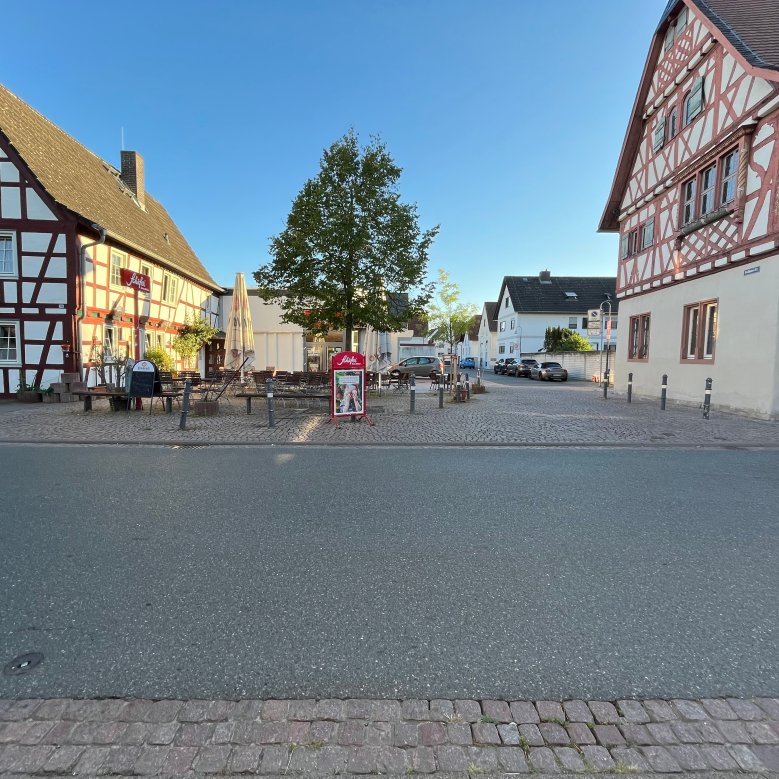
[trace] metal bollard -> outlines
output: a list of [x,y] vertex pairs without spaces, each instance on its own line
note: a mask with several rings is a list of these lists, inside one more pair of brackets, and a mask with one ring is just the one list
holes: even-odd
[[416,385],[415,387],[415,375],[412,373],[409,379],[410,403],[410,412],[411,414],[415,413]]
[[628,374],[627,397],[627,402],[630,403],[632,402],[632,392],[633,376],[632,372]]
[[466,400],[470,400],[471,396],[470,384],[469,375],[470,374],[466,373],[465,376]]
[[181,430],[186,429],[187,416],[189,412],[189,408],[191,389],[191,379],[186,379],[184,383],[183,397],[182,402],[182,407],[179,426]]
[[439,396],[438,401],[438,405],[439,409],[443,409],[444,397],[444,386],[445,382],[444,375],[441,375],[439,386],[438,394]]
[[456,380],[455,385],[455,402],[461,402],[461,398],[460,394],[461,390],[460,374],[456,372],[455,376]]
[[712,386],[712,381],[711,377],[706,379],[703,407],[703,419],[709,419],[710,411],[710,406]]
[[604,374],[603,387],[603,395],[604,399],[607,399],[607,395],[610,377],[609,379],[609,369],[606,369]]
[[667,374],[663,374],[662,378],[661,391],[661,410],[665,410],[666,406],[666,402],[667,388],[668,379]]
[[268,378],[266,381],[266,392],[268,415],[268,424],[269,428],[275,427],[274,412],[273,385],[272,379]]

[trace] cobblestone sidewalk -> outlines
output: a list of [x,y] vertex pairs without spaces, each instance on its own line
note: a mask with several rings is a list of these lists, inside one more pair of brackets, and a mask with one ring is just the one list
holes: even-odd
[[624,398],[612,397],[605,401],[596,386],[583,382],[548,384],[521,380],[508,384],[484,379],[488,392],[473,396],[469,402],[455,404],[447,398],[439,409],[438,397],[423,381],[418,384],[415,413],[411,414],[409,393],[388,392],[368,398],[368,410],[376,424],[342,422],[339,428],[329,422],[324,401],[317,408],[303,408],[292,400],[277,406],[275,427],[269,427],[265,402],[254,402],[254,413],[247,416],[243,399],[235,398],[220,404],[219,416],[207,418],[189,416],[185,431],[179,430],[180,414],[137,412],[111,412],[105,401],[99,401],[92,412],[83,412],[81,404],[7,404],[0,416],[0,442],[51,442],[201,445],[206,444],[260,444],[481,445],[764,446],[779,446],[779,423],[748,418],[716,411],[705,421],[700,409],[670,405],[662,411],[657,403],[639,402],[628,404]]
[[237,701],[117,700],[0,700],[0,776],[189,776],[254,774],[300,776],[388,774],[395,775],[432,774],[474,778],[481,775],[574,772],[630,773],[729,772],[779,773],[779,698],[746,699],[581,701],[417,700],[247,700]]

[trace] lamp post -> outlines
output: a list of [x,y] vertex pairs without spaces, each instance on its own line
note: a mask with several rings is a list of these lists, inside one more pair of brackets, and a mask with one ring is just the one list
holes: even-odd
[[[611,302],[607,300],[601,303],[599,309],[605,314],[606,332],[606,340],[605,344],[606,352],[606,361],[604,377],[604,399],[607,395],[607,391],[609,383],[609,358],[611,334],[611,315],[612,309]],[[604,307],[604,305],[608,307],[607,313]]]

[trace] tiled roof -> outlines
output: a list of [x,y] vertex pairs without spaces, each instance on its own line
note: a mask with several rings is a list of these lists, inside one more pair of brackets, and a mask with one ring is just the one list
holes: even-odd
[[538,276],[506,276],[503,283],[508,290],[515,311],[519,313],[544,313],[577,314],[592,308],[597,308],[606,300],[611,300],[613,314],[617,311],[618,303],[616,296],[616,277],[560,277],[550,276],[549,282],[543,283]]
[[186,241],[165,209],[146,192],[144,210],[140,207],[132,193],[121,180],[117,169],[95,155],[74,139],[0,84],[0,129],[50,196],[58,203],[87,221],[104,227],[109,237],[214,290],[220,289]]
[[714,23],[735,49],[753,66],[773,70],[779,70],[779,0],[693,0],[694,3],[709,20]]
[[497,318],[498,302],[485,302],[484,304],[488,326],[490,331],[497,332]]

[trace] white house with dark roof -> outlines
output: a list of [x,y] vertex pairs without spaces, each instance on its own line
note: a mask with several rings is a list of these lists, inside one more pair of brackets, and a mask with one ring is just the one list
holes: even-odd
[[[668,375],[668,398],[696,404],[703,401],[707,379],[713,379],[713,406],[779,419],[779,210],[776,203],[779,156],[779,17],[776,0],[671,0],[666,6],[652,39],[599,230],[619,234],[617,289],[621,309],[620,344],[616,354],[616,387],[625,389],[628,372],[632,373],[634,394],[656,397],[661,376]],[[744,376],[745,349],[759,367],[748,380]]]
[[498,306],[497,302],[485,302],[483,308],[479,325],[478,338],[479,348],[477,366],[481,368],[491,367],[494,363],[496,359],[497,343],[497,323],[495,315]]
[[518,358],[521,353],[532,354],[542,350],[547,327],[560,327],[569,329],[589,340],[594,350],[602,347],[601,337],[588,336],[589,311],[596,309],[608,311],[610,303],[612,316],[612,344],[615,344],[617,306],[615,277],[555,277],[546,269],[536,276],[507,276],[503,279],[495,313],[496,331],[496,351],[489,368],[497,359],[513,357]]
[[143,158],[134,151],[122,151],[120,169],[103,160],[6,89],[0,85],[0,396],[11,397],[21,383],[44,387],[59,380],[61,372],[82,372],[87,380],[96,378],[89,368],[98,352],[139,358],[148,346],[169,349],[172,338],[188,316],[215,315],[219,288],[162,206],[145,190]]

